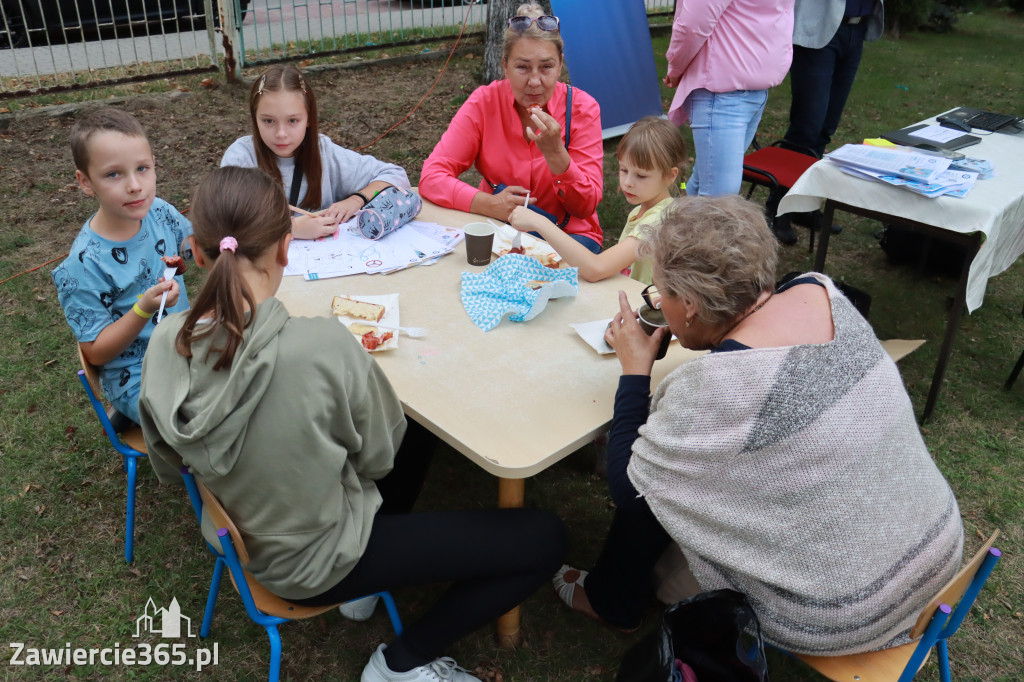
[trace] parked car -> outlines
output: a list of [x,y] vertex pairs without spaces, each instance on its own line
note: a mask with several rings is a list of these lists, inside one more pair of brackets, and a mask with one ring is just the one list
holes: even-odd
[[[162,31],[172,32],[205,29],[204,0],[0,0],[0,48],[21,47],[65,42],[70,39],[98,39],[117,36],[158,34]],[[251,0],[239,0],[243,12],[248,6]],[[217,0],[213,0],[213,6],[216,16]]]

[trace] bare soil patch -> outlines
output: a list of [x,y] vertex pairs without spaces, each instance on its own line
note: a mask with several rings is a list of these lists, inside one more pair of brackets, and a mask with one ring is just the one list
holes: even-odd
[[[65,253],[86,218],[96,209],[93,200],[83,195],[74,181],[74,168],[68,143],[69,134],[78,113],[101,103],[88,103],[69,113],[40,110],[33,115],[13,119],[0,134],[0,212],[9,228],[0,232],[0,280]],[[218,167],[225,148],[238,137],[250,133],[247,84],[231,85],[217,79],[212,87],[128,99],[116,103],[137,116],[147,131],[157,162],[157,194],[183,211],[195,186],[204,174]],[[427,92],[443,66],[441,60],[316,71],[308,75],[318,100],[321,131],[343,146],[356,149],[371,142],[403,118]],[[361,151],[404,166],[415,186],[423,163],[465,97],[478,85],[479,55],[465,54],[454,57],[434,90],[418,110],[380,141]]]

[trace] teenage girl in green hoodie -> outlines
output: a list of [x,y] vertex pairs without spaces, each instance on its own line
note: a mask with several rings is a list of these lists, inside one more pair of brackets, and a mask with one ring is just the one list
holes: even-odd
[[[435,582],[452,583],[434,606],[392,642],[379,645],[362,673],[363,682],[447,679],[464,682],[477,680],[442,655],[455,641],[519,604],[559,568],[565,549],[564,527],[556,516],[543,510],[511,509],[410,514],[429,462],[430,443],[423,428],[405,419],[398,398],[375,361],[343,326],[328,318],[292,318],[275,296],[286,264],[292,219],[281,186],[261,170],[224,166],[203,179],[192,202],[195,262],[210,273],[190,312],[170,316],[155,330],[144,362],[139,411],[152,465],[162,482],[180,481],[180,466],[187,465],[221,502],[246,537],[253,577],[275,594],[306,606],[336,603],[384,590]],[[203,526],[208,542],[216,543],[215,528]]]

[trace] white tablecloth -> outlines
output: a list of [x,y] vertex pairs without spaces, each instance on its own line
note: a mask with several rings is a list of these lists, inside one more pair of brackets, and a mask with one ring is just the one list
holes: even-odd
[[[818,210],[827,199],[961,233],[983,232],[986,238],[970,268],[966,297],[968,311],[981,307],[988,279],[1006,270],[1024,251],[1024,134],[1009,135],[994,133],[983,137],[982,143],[959,150],[966,155],[990,160],[995,164],[996,176],[976,183],[965,198],[940,197],[931,199],[877,182],[853,177],[839,170],[838,166],[827,160],[819,161],[806,171],[779,204],[778,214]],[[921,123],[935,123],[934,118]]]

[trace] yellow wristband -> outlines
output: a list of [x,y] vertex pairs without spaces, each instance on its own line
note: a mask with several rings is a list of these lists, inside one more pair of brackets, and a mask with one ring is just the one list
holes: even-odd
[[133,306],[132,311],[139,316],[144,319],[149,319],[153,317],[154,313],[147,313],[141,309],[137,302]]

